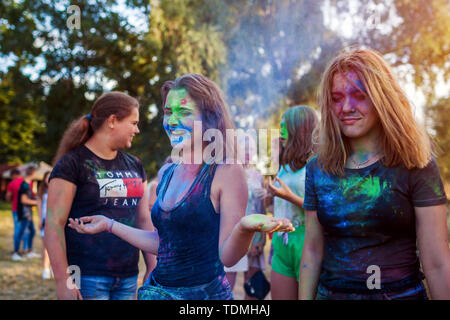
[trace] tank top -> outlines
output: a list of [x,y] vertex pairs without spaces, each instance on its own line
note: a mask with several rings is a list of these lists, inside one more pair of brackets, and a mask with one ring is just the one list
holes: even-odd
[[177,164],[172,164],[164,173],[157,188],[157,199],[151,211],[152,221],[158,232],[159,238],[159,246],[157,260],[157,265],[152,274],[155,280],[160,284],[171,287],[185,287],[201,285],[210,282],[216,277],[224,274],[224,267],[219,258],[218,248],[220,227],[220,214],[216,213],[210,198],[211,184],[217,167],[209,164],[204,164],[187,193],[171,208],[164,208],[162,201]]

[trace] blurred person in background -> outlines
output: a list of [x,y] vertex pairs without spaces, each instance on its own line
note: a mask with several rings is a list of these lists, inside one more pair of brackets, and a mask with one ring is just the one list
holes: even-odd
[[[48,181],[50,174],[50,170],[44,174],[43,179],[39,186],[38,191],[38,202],[37,206],[39,217],[40,224],[39,222],[40,235],[43,240],[44,236],[45,220],[47,212],[48,187]],[[43,264],[42,279],[50,279],[52,274],[50,266],[50,262],[46,248],[43,241],[43,251],[42,249]]]
[[33,207],[37,205],[37,201],[34,196],[32,190],[32,184],[36,169],[34,166],[29,166],[25,172],[25,177],[20,186],[18,193],[18,203],[17,207],[18,225],[18,235],[14,243],[14,255],[18,255],[20,244],[20,240],[28,229],[29,234],[24,245],[24,257],[29,258],[40,258],[42,255],[33,252],[33,242],[36,231],[33,220]]

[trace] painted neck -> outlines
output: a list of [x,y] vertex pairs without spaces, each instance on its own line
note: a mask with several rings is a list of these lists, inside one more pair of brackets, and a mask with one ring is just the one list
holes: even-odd
[[370,161],[372,164],[371,158],[375,158],[378,159],[381,155],[382,151],[380,147],[380,128],[377,127],[373,130],[367,134],[362,137],[351,139],[349,141],[351,149],[351,153],[348,158],[352,161],[357,163],[361,163],[365,161]]

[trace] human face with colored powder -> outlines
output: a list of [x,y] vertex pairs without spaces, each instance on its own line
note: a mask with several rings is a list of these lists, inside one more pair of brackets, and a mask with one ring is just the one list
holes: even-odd
[[373,105],[365,89],[356,72],[350,70],[343,73],[336,73],[333,78],[332,91],[332,110],[334,115],[338,121],[340,129],[343,135],[350,139],[358,139],[368,137],[376,137],[379,129],[379,118]]
[[201,121],[201,117],[197,108],[195,101],[191,98],[186,89],[182,88],[178,89],[174,89],[170,90],[167,96],[164,108],[163,126],[170,140],[172,148],[179,145],[192,142],[192,134],[194,126],[194,121]]
[[280,123],[280,140],[283,147],[285,147],[286,144],[288,139],[288,133],[286,125],[284,118],[283,118]]

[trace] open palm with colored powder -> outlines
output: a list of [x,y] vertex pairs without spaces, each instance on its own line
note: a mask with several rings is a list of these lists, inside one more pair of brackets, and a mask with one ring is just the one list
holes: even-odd
[[112,220],[102,215],[95,215],[93,216],[87,216],[76,219],[69,218],[69,222],[68,226],[73,229],[80,233],[91,234],[95,234],[101,232],[106,231]]
[[295,229],[289,219],[284,218],[278,219],[280,218],[275,218],[267,215],[259,214],[252,214],[245,216],[241,219],[240,223],[242,227],[246,230],[250,231],[267,232],[291,232],[295,230]]

